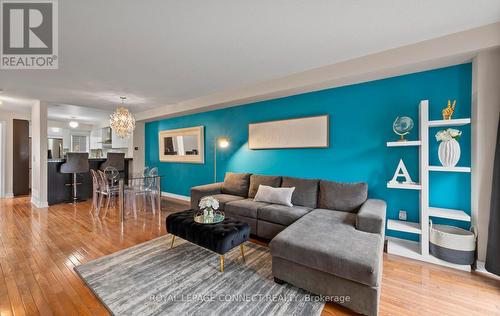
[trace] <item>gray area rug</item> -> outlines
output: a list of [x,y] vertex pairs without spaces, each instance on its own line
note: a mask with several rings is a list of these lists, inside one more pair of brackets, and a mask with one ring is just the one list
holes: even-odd
[[287,284],[279,285],[273,281],[271,270],[271,257],[268,248],[249,242],[245,243],[245,251],[246,263],[243,263],[238,246],[226,255],[225,270],[222,274],[219,270],[219,256],[208,250],[182,240],[176,239],[175,248],[170,249],[171,235],[167,235],[92,261],[74,268],[77,272],[112,314],[119,315],[319,315],[325,303],[319,301],[310,293]]

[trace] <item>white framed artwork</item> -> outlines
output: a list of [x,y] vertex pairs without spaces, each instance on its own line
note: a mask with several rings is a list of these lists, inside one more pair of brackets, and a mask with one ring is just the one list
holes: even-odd
[[162,162],[198,163],[204,164],[204,126],[196,126],[198,127],[193,127],[170,130],[160,131],[158,140],[159,142],[159,160]]
[[256,123],[249,124],[248,137],[248,145],[250,149],[271,149],[294,148],[329,148],[329,115],[316,116],[281,120]]

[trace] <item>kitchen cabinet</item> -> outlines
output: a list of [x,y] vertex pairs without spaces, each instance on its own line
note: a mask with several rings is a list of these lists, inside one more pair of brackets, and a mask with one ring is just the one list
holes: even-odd
[[102,135],[102,139],[101,141],[103,145],[103,147],[108,148],[110,148],[112,143],[111,127],[106,127],[101,129],[102,132],[101,137]]

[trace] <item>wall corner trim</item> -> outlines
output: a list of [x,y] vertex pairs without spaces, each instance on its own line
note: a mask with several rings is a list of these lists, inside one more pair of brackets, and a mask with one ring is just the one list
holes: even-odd
[[38,208],[47,208],[49,207],[48,202],[44,202],[40,201],[37,199],[32,197],[31,199],[31,203],[37,207]]
[[184,201],[186,201],[190,202],[190,197],[188,196],[181,195],[168,192],[161,191],[161,196],[168,197]]
[[486,276],[500,281],[500,277],[492,273],[488,272],[485,268],[485,262],[483,261],[477,260],[476,263],[475,273],[476,272]]

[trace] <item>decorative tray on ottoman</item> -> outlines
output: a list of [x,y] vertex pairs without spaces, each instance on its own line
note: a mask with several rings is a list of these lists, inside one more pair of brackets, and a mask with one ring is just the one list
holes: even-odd
[[225,217],[224,213],[217,211],[215,211],[212,216],[208,216],[201,212],[196,213],[194,217],[194,221],[201,224],[214,224],[222,222],[225,218]]

